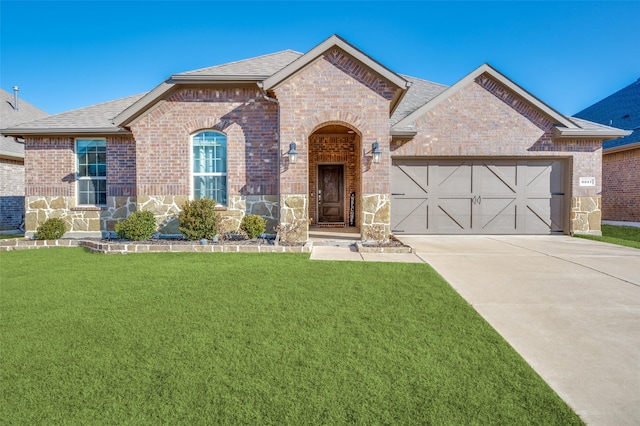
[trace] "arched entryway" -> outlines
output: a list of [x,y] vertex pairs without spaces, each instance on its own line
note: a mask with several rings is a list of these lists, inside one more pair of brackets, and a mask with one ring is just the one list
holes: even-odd
[[361,177],[360,154],[361,138],[357,130],[342,123],[325,123],[317,128],[309,137],[309,162],[308,166],[309,180],[309,216],[315,226],[331,228],[359,227],[361,219],[358,205],[361,195]]

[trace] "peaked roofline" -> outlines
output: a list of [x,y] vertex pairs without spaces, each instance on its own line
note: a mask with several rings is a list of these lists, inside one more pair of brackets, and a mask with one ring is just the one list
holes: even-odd
[[274,87],[316,59],[329,49],[333,47],[338,47],[364,64],[397,86],[401,89],[405,90],[411,85],[408,81],[379,63],[336,34],[334,34],[326,40],[315,47],[303,55],[268,78],[263,83],[263,89],[268,90]]
[[581,128],[565,116],[549,106],[512,81],[489,64],[485,63],[467,75],[421,107],[394,125],[392,129],[392,135],[395,131],[399,131],[405,127],[410,127],[410,124],[430,110],[474,81],[479,76],[486,73],[536,107],[567,128],[572,129],[579,129]]
[[[399,104],[411,83],[399,75],[385,67],[335,34],[272,75],[232,75],[198,74],[182,73],[173,75],[115,117],[113,121],[116,126],[126,127],[151,105],[160,100],[178,84],[226,84],[239,83],[243,84],[254,83],[264,91],[269,90],[316,59],[329,49],[335,46],[349,54],[398,87],[401,91],[396,93],[391,103],[390,116]],[[260,57],[272,55],[268,54]]]

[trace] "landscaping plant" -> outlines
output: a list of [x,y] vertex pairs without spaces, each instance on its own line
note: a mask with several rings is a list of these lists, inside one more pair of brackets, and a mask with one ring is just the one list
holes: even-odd
[[151,238],[156,231],[157,228],[154,215],[151,211],[135,211],[126,219],[115,224],[115,230],[119,238],[122,238],[137,241],[143,240]]
[[62,237],[66,231],[66,226],[64,220],[57,218],[49,218],[42,224],[38,227],[34,236],[36,239],[43,240],[53,240],[58,239]]
[[252,214],[243,217],[241,222],[240,229],[247,234],[248,238],[253,239],[264,233],[266,229],[266,220],[260,216]]
[[199,199],[188,201],[183,205],[182,210],[179,215],[179,230],[188,240],[211,239],[218,235],[221,222],[220,215],[215,211],[216,201],[208,197]]

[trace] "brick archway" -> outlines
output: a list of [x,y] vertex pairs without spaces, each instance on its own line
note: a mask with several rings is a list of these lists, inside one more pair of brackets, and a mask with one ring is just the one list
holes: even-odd
[[[361,194],[361,168],[360,164],[361,138],[361,133],[351,124],[341,121],[332,120],[315,125],[308,138],[309,156],[308,172],[309,188],[309,216],[315,225],[329,227],[349,227],[351,222],[356,228],[360,226],[359,206],[353,204],[353,211],[351,211],[351,199],[360,200]],[[337,208],[341,211],[339,217],[331,215],[329,220],[323,212],[326,198],[319,194],[326,183],[322,178],[324,170],[338,168],[342,170],[341,175],[342,182],[338,191],[343,203],[339,208],[333,205],[333,211]],[[324,179],[328,179],[326,174]]]

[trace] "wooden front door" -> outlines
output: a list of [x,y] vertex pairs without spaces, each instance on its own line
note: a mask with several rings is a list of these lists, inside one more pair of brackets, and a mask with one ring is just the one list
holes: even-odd
[[318,165],[318,222],[323,223],[329,223],[344,222],[344,165]]

